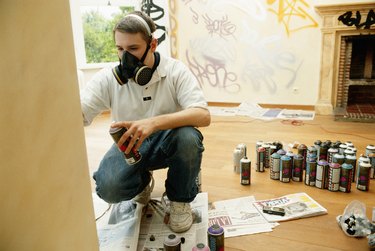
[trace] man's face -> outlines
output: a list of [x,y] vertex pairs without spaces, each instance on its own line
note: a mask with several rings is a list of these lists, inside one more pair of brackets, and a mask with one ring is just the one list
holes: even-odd
[[117,31],[115,33],[115,42],[119,58],[122,58],[122,54],[126,51],[130,53],[139,59],[141,59],[143,55],[146,50],[147,45],[146,41],[144,41],[142,36],[141,33],[131,34],[133,33],[124,33]]

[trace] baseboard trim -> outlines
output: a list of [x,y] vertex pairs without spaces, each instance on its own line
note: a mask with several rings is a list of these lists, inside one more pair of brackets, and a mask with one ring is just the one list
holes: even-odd
[[[314,111],[315,110],[315,106],[311,105],[296,105],[278,104],[259,104],[261,107],[266,108],[279,108],[283,109],[302,110],[310,110]],[[221,102],[208,102],[209,107],[210,106],[227,107],[235,107],[241,104],[239,103]]]

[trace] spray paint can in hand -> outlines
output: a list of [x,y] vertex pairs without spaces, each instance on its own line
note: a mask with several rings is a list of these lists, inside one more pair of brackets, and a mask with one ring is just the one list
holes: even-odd
[[[125,151],[129,143],[129,140],[128,140],[124,142],[120,149],[123,153],[124,151],[124,156],[126,161],[129,165],[133,165],[140,161],[141,159],[141,155],[138,150],[137,150],[133,147],[129,153],[125,155]],[[115,143],[119,143],[118,142],[122,136],[127,130],[126,128],[122,127],[117,127],[113,128],[111,127],[109,131],[109,132],[113,139]]]
[[181,239],[179,238],[174,234],[169,234],[165,239],[163,244],[164,246],[164,251],[180,251],[181,249]]
[[251,183],[251,163],[250,159],[249,159],[245,156],[241,159],[240,164],[240,168],[241,178],[240,183],[243,185],[250,185]]

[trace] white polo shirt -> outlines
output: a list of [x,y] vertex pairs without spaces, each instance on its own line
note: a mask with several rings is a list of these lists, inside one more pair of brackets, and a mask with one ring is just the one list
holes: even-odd
[[195,107],[199,107],[207,109],[207,104],[202,91],[196,79],[189,69],[180,61],[172,58],[168,58],[161,55],[159,64],[150,81],[147,85],[141,86],[136,83],[131,79],[123,86],[119,85],[112,72],[112,68],[105,68],[101,70],[88,82],[86,86],[81,92],[81,105],[84,118],[84,124],[89,125],[95,117],[103,111],[111,110],[112,121],[129,121],[142,119],[164,114],[172,113],[184,109]]

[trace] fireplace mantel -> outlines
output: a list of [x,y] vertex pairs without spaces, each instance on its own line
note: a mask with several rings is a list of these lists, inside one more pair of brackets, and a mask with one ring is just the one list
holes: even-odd
[[329,5],[324,5],[316,6],[315,8],[322,18],[322,25],[321,29],[322,35],[320,81],[318,100],[315,106],[316,114],[329,115],[333,114],[333,110],[336,106],[338,94],[338,84],[345,73],[345,71],[340,60],[340,47],[342,43],[342,38],[346,36],[365,35],[370,35],[375,34],[375,24],[371,25],[369,29],[365,29],[362,27],[357,29],[356,26],[349,26],[338,20],[340,16],[349,11],[353,13],[352,17],[356,17],[356,13],[358,10],[361,15],[361,23],[365,21],[368,14],[371,10],[375,11],[375,3],[353,3],[351,4]]

